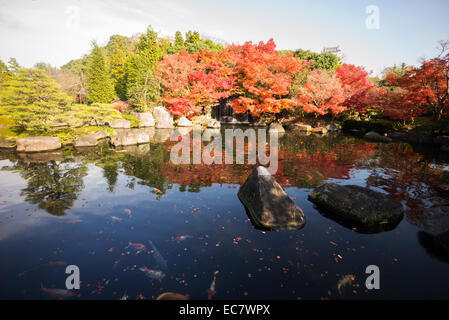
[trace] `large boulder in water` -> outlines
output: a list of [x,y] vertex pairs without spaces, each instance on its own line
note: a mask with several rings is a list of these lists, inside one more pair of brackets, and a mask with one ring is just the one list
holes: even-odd
[[35,152],[50,151],[62,148],[61,141],[59,137],[45,136],[34,136],[36,137],[31,137],[19,139],[16,143],[18,152]]
[[312,191],[309,195],[309,200],[315,204],[320,209],[324,209],[329,213],[337,216],[347,222],[351,222],[363,226],[371,226],[387,224],[397,224],[403,219],[404,209],[400,203],[390,198],[386,195],[363,187],[352,185],[340,185],[333,183],[325,183]]
[[302,211],[286,193],[270,174],[265,167],[260,166],[254,169],[240,189],[238,193],[238,197],[245,207],[252,223],[257,229],[271,230],[294,229],[301,229],[305,224],[305,217]]

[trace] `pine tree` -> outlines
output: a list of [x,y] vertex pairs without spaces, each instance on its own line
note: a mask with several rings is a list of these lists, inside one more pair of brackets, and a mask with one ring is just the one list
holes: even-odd
[[113,101],[115,95],[113,86],[108,70],[106,66],[105,59],[101,48],[94,42],[88,67],[88,76],[87,85],[88,91],[87,98],[89,103],[109,103]]
[[119,98],[126,101],[125,63],[131,53],[132,48],[132,44],[129,38],[119,35],[112,35],[109,41],[105,48],[106,49],[109,68],[111,79],[116,93]]
[[54,122],[58,121],[63,114],[70,109],[71,99],[60,90],[57,84],[45,71],[38,69],[26,69],[22,68],[17,71],[17,74],[13,76],[2,84],[2,89],[0,92],[0,97],[1,105],[11,116],[16,125],[26,130],[44,130],[49,129]]
[[168,54],[175,54],[182,50],[186,50],[185,42],[181,32],[180,31],[176,31],[175,36],[175,40],[174,42],[167,51]]
[[159,80],[155,77],[154,72],[156,62],[162,59],[163,53],[158,41],[158,34],[149,26],[146,33],[142,35],[136,45],[137,52],[134,55],[130,56],[126,63],[126,77],[127,97],[129,102],[134,105],[140,107],[144,110],[148,110],[149,106],[159,102],[160,88]]

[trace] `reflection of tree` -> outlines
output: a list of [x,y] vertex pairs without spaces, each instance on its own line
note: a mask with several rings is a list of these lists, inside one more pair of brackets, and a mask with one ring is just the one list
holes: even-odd
[[[122,167],[126,175],[140,179],[141,180],[136,183],[154,188],[150,191],[159,197],[166,192],[166,189],[172,188],[167,182],[167,178],[163,175],[162,170],[165,164],[170,161],[170,154],[167,150],[165,145],[161,144],[154,144],[146,153],[124,153],[121,159],[122,163]],[[129,182],[129,187],[133,187],[135,182],[133,180]]]
[[418,234],[418,241],[423,248],[425,249],[428,256],[444,262],[449,263],[449,232],[447,232],[434,236],[421,230]]
[[396,200],[405,202],[407,219],[413,224],[434,234],[440,233],[449,230],[449,176],[448,172],[444,170],[444,165],[439,165],[435,164],[423,155],[415,152],[409,144],[401,143],[395,143],[391,144],[378,144],[376,147],[376,153],[373,159],[367,166],[372,172],[367,181],[367,186],[377,187],[386,191]]
[[295,186],[301,188],[310,188],[318,186],[325,180],[330,178],[341,179],[349,179],[350,170],[361,160],[369,158],[373,153],[374,146],[371,144],[352,137],[335,136],[318,137],[314,135],[304,136],[306,135],[284,135],[280,141],[279,163],[280,161],[279,169],[276,178],[279,183],[284,186]]
[[68,161],[59,162],[55,161],[50,161],[42,163],[29,163],[18,161],[15,166],[27,183],[27,187],[21,190],[21,194],[27,202],[38,205],[42,209],[53,215],[60,216],[64,215],[66,210],[71,208],[84,186],[82,178],[86,175],[87,168],[84,164],[80,164]]

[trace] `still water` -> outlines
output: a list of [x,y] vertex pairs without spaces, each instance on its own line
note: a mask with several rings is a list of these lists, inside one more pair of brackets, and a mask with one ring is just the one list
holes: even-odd
[[[120,299],[125,293],[131,299],[153,299],[165,292],[181,293],[192,299],[207,299],[212,280],[216,277],[214,299],[366,299],[449,298],[449,158],[437,150],[420,149],[404,143],[371,143],[355,137],[341,135],[320,137],[288,133],[279,139],[279,168],[274,177],[305,213],[307,222],[303,229],[292,231],[260,231],[253,227],[237,195],[240,186],[252,170],[253,164],[174,165],[170,160],[170,149],[174,143],[158,137],[150,144],[116,150],[105,145],[89,150],[66,149],[52,153],[22,155],[11,152],[0,151],[0,299],[54,299],[50,289],[65,289],[66,265],[77,265],[80,270],[81,288],[65,299]],[[343,225],[320,213],[307,198],[308,192],[325,181],[364,186],[386,193],[404,205],[406,216],[394,230],[360,231]],[[367,265],[377,265],[380,269],[380,290],[367,290],[365,285]],[[162,277],[147,277],[140,267],[164,272]]]

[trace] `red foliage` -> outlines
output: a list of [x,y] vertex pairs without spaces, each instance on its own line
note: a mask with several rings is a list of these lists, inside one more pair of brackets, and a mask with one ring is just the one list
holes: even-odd
[[392,73],[387,76],[386,80],[391,86],[399,88],[398,98],[395,104],[387,104],[385,107],[385,114],[401,119],[404,119],[408,117],[412,118],[428,112],[432,113],[436,119],[440,119],[449,110],[449,54],[442,58],[434,58],[429,60],[423,61],[420,67],[408,69],[403,76],[397,76]]
[[367,80],[368,74],[362,67],[348,64],[344,64],[336,69],[336,77],[339,79],[347,97],[342,105],[360,113],[366,112],[366,108],[374,103],[372,99],[375,91],[371,91],[375,86],[369,83],[368,78]]
[[119,100],[112,103],[113,108],[121,112],[122,113],[129,111],[131,109],[131,105],[124,101]]
[[307,65],[291,55],[280,55],[275,49],[276,46],[272,38],[266,43],[260,42],[257,46],[248,41],[243,45],[233,45],[226,48],[222,53],[235,68],[236,82],[235,92],[239,97],[230,103],[236,113],[242,113],[249,111],[253,116],[258,116],[262,113],[278,113],[283,109],[291,108],[295,105],[295,101],[288,97],[289,88],[295,74],[301,71]]
[[218,54],[208,51],[203,51],[192,54],[182,51],[177,54],[171,55],[167,55],[158,65],[158,76],[160,77],[162,86],[162,100],[166,104],[169,111],[176,117],[184,116],[192,116],[201,113],[202,107],[216,103],[221,98],[227,97],[234,84],[234,81],[231,70],[223,64]]
[[337,114],[347,109],[341,104],[346,100],[347,95],[340,82],[334,75],[324,70],[316,69],[310,72],[304,85],[300,90],[300,94],[297,98],[298,105],[302,106],[304,112],[309,113],[314,113],[322,115],[329,113]]

